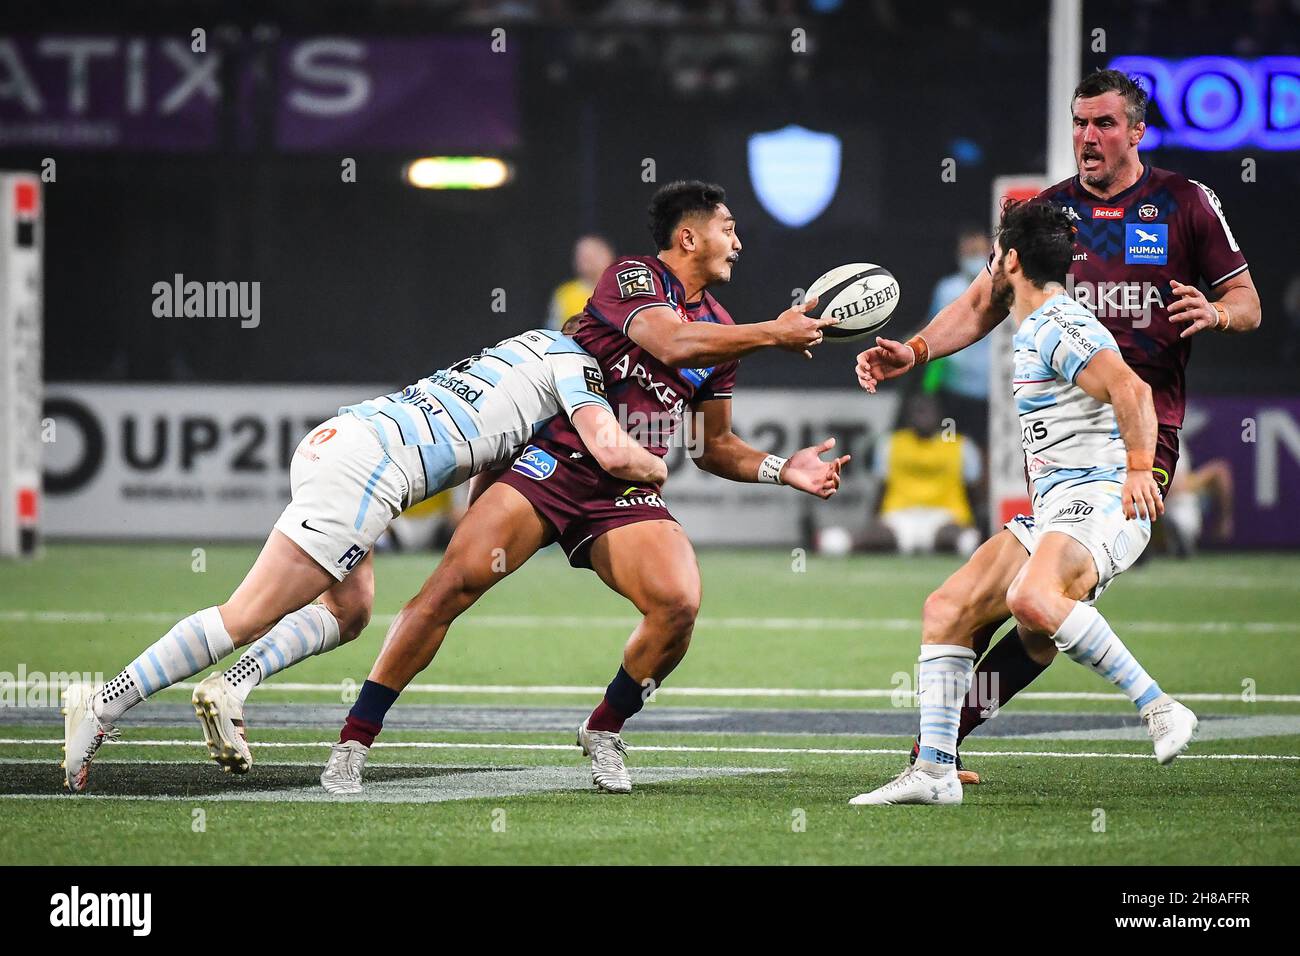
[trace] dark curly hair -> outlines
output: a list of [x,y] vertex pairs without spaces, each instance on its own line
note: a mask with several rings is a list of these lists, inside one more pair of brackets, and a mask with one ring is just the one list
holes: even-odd
[[670,182],[657,190],[652,199],[648,210],[650,231],[658,250],[668,250],[672,245],[674,231],[685,217],[702,213],[711,215],[718,205],[725,202],[725,190],[720,185],[694,180]]
[[1075,237],[1074,226],[1063,208],[1051,202],[1036,198],[1019,202],[1011,200],[1004,204],[997,233],[997,239],[1003,256],[1012,248],[1017,251],[1021,267],[1026,277],[1040,288],[1051,282],[1065,283],[1067,273],[1072,262]]

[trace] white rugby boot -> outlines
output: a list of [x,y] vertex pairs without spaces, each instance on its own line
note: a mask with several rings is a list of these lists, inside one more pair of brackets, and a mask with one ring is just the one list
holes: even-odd
[[619,733],[589,730],[585,719],[577,731],[577,743],[582,749],[583,755],[591,758],[592,777],[593,783],[598,790],[611,793],[626,794],[632,791],[631,779],[623,759],[627,749]]
[[911,765],[890,782],[868,793],[860,794],[849,801],[850,805],[861,806],[874,806],[908,804],[943,805],[959,805],[963,797],[962,788],[955,765],[941,765],[919,760]]
[[91,762],[105,740],[116,740],[120,733],[111,726],[101,721],[95,709],[96,688],[88,682],[73,682],[63,692],[64,740],[63,748],[65,755],[62,765],[65,773],[64,786],[73,793],[81,792],[87,785]]
[[1186,750],[1198,727],[1198,719],[1191,710],[1165,693],[1141,709],[1140,716],[1147,726],[1147,732],[1153,742],[1157,762],[1162,765],[1169,763]]
[[193,692],[192,701],[196,714],[203,728],[205,741],[211,758],[227,773],[246,774],[252,765],[252,756],[247,741],[242,702],[225,681],[221,673],[215,673],[200,683]]
[[330,793],[337,795],[356,794],[362,792],[362,774],[367,757],[369,748],[357,741],[346,741],[333,745],[327,765],[320,778],[323,788]]

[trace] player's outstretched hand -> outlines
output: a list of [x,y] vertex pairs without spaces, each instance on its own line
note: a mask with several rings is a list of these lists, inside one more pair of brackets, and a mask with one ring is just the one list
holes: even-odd
[[1152,471],[1137,471],[1129,470],[1126,476],[1121,495],[1124,515],[1127,519],[1144,518],[1153,521],[1164,513],[1164,502]]
[[817,497],[828,499],[839,490],[842,468],[852,457],[848,455],[835,458],[830,461],[823,461],[819,456],[835,446],[835,438],[829,438],[817,445],[802,449],[791,456],[782,470],[780,478],[783,483]]
[[839,320],[831,318],[814,319],[806,315],[807,311],[815,307],[818,301],[817,296],[812,296],[801,304],[793,306],[785,311],[772,322],[776,347],[789,351],[800,352],[807,358],[813,358],[810,349],[823,341],[823,328],[837,324]]
[[1168,320],[1173,323],[1188,323],[1180,334],[1180,338],[1188,338],[1203,329],[1217,327],[1220,322],[1219,312],[1215,310],[1199,288],[1173,280],[1170,284],[1173,293],[1179,297],[1168,307]]
[[877,336],[877,345],[859,354],[857,358],[856,372],[859,383],[867,391],[874,394],[878,383],[903,375],[915,365],[915,353],[911,347],[903,343]]

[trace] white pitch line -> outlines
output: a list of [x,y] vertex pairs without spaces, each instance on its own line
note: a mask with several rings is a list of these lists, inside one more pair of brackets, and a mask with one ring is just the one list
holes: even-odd
[[[805,688],[668,686],[656,690],[656,696],[707,698],[892,699],[900,697],[910,705],[912,695],[909,691],[893,688]],[[409,694],[495,695],[514,696],[587,696],[604,694],[605,688],[600,686],[568,685],[427,684],[410,684],[403,692]],[[1178,699],[1188,701],[1257,703],[1300,703],[1300,695],[1284,694],[1255,694],[1250,701],[1243,700],[1241,693],[1204,693],[1179,693]],[[1027,691],[1017,695],[1018,700],[1060,701],[1128,701],[1124,694],[1099,692],[1041,692]],[[344,682],[324,683],[273,681],[263,685],[266,689],[288,693],[319,693],[340,694],[345,687]],[[45,680],[30,677],[24,682],[0,676],[0,692],[19,687],[33,688],[44,686]],[[196,682],[177,682],[167,690],[193,690],[198,686]],[[349,690],[355,690],[355,680]]]
[[[655,696],[717,698],[874,699],[893,699],[901,695],[906,704],[911,704],[910,691],[890,688],[781,688],[759,687],[669,687],[656,689]],[[562,685],[430,684],[410,684],[402,693],[429,694],[530,696],[586,696],[603,694],[606,688],[598,686]],[[1255,694],[1250,701],[1243,700],[1241,693],[1205,693],[1179,693],[1178,699],[1187,701],[1256,703],[1300,703],[1300,695],[1276,694]],[[1026,691],[1017,695],[1018,700],[1128,702],[1124,694],[1099,692],[1042,692]],[[341,694],[345,683],[321,683],[273,681],[263,685],[266,689],[290,693],[320,693]],[[0,692],[21,687],[33,688],[43,686],[46,682],[35,677],[22,682],[0,677]],[[179,682],[169,686],[167,690],[194,690],[198,685],[194,682]]]
[[[843,631],[854,632],[885,631],[920,631],[920,618],[734,617],[705,617],[698,618],[696,628],[729,630],[780,631],[794,637],[803,632]],[[1250,620],[1206,620],[1194,622],[1152,621],[1128,621],[1117,619],[1122,631],[1145,634],[1204,635],[1240,634],[1268,635],[1300,633],[1300,621],[1290,622]],[[0,610],[0,622],[69,625],[87,625],[126,622],[173,624],[192,612],[129,611],[11,610]],[[469,613],[458,620],[455,627],[516,628],[630,629],[638,623],[638,618],[626,616],[523,615]],[[376,614],[371,617],[372,624],[385,625],[393,621],[393,614]]]
[[[899,755],[900,748],[851,749],[844,748],[746,747],[667,745],[637,745],[630,748],[638,752],[723,754],[812,755],[839,755],[848,756]],[[574,752],[575,746],[570,744],[537,744],[481,743],[438,741],[388,741],[374,743],[372,747],[402,749],[447,750],[556,751]],[[1023,757],[1095,759],[1108,758],[1150,760],[1155,758],[1150,754],[1125,753],[1032,751],[962,751],[965,757]],[[1178,760],[1261,760],[1300,761],[1300,755],[1260,754],[1182,754]],[[127,741],[112,741],[113,746],[182,746],[205,747],[203,743],[192,740],[133,740]],[[335,741],[299,742],[258,742],[257,748],[331,748]],[[34,746],[63,744],[63,739],[0,738],[0,745]]]

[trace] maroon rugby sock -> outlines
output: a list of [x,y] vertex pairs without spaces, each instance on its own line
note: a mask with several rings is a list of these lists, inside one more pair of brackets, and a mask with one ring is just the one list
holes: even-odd
[[591,731],[620,732],[626,720],[641,710],[644,704],[641,686],[621,667],[608,687],[604,698],[588,718],[587,727]]
[[[1017,629],[1012,628],[979,662],[972,680],[972,688],[992,688],[1000,708],[1039,676],[1048,665],[1039,664],[1028,655]],[[985,707],[978,703],[971,704],[969,696],[961,711],[958,734],[958,744],[986,720]]]

